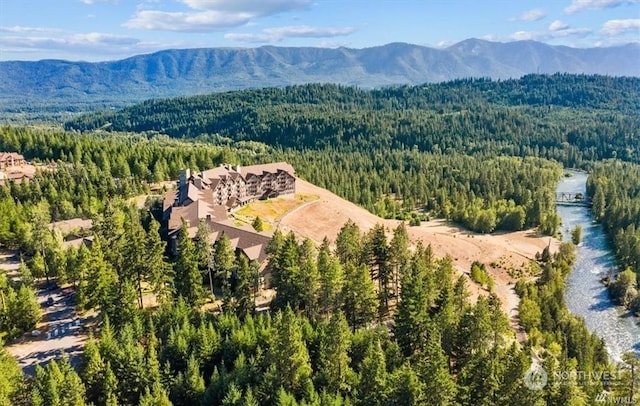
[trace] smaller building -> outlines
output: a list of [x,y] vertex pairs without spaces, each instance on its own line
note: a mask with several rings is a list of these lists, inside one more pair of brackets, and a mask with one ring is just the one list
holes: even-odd
[[0,170],[5,170],[25,165],[26,162],[23,156],[20,154],[12,152],[0,152]]
[[51,231],[58,232],[63,236],[62,248],[65,249],[72,247],[79,249],[80,245],[84,245],[89,248],[90,248],[93,242],[94,238],[91,234],[92,232],[93,222],[89,219],[76,218],[57,222],[49,223],[48,227]]
[[0,171],[0,187],[8,183],[9,181],[13,181],[15,184],[19,184],[24,181],[28,181],[34,178],[34,174],[30,173],[26,173],[18,171],[12,172],[8,172]]

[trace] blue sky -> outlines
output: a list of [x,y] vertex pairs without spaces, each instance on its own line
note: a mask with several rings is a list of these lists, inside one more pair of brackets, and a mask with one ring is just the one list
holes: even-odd
[[581,47],[604,46],[640,41],[640,0],[318,0],[0,0],[0,60],[33,60],[50,58],[93,61],[112,60],[169,48],[220,47],[255,47],[265,45],[339,47],[363,48],[394,42],[404,42],[434,47],[444,47],[468,38],[480,38],[494,41],[535,40],[551,44]]

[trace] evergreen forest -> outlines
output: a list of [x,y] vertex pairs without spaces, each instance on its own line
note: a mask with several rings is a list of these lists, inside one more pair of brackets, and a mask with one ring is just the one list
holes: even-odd
[[[37,367],[33,377],[24,376],[15,360],[0,346],[0,405],[592,405],[603,391],[621,397],[631,395],[640,360],[629,352],[621,364],[610,361],[603,340],[589,332],[583,320],[567,311],[563,291],[576,257],[574,243],[564,241],[554,253],[545,248],[524,270],[514,289],[520,298],[520,332],[513,331],[481,262],[474,263],[470,276],[486,287],[486,294],[472,300],[466,276],[457,276],[452,257],[437,258],[430,247],[409,239],[407,228],[432,218],[442,218],[484,234],[534,228],[543,235],[556,236],[562,223],[555,210],[555,188],[566,167],[589,170],[588,191],[595,220],[603,224],[623,270],[609,287],[622,304],[640,313],[637,277],[640,264],[640,79],[558,74],[528,76],[511,80],[466,79],[443,83],[368,90],[329,84],[248,90],[184,98],[152,100],[119,110],[79,115],[62,126],[10,125],[0,126],[0,151],[14,151],[41,165],[34,179],[0,185],[0,250],[17,250],[22,254],[18,280],[0,274],[0,341],[7,342],[33,329],[42,317],[35,294],[38,281],[49,279],[74,288],[77,311],[99,313],[99,320],[86,344],[80,366],[65,358]],[[160,201],[149,199],[142,209],[130,204],[130,198],[145,193],[158,193],[159,182],[176,180],[182,168],[201,170],[227,163],[253,164],[287,160],[301,177],[381,216],[405,221],[392,231],[379,224],[367,231],[348,221],[334,240],[319,244],[276,229],[268,248],[268,268],[276,294],[266,310],[255,308],[258,264],[235,255],[228,237],[211,244],[204,222],[193,239],[183,225],[176,257],[168,255]],[[64,235],[46,226],[51,222],[80,217],[93,220],[92,245],[63,248]],[[548,381],[541,390],[531,390],[522,377],[539,366],[545,369]],[[584,381],[575,378],[579,371],[619,379]],[[211,285],[223,300],[220,308],[210,308]],[[144,306],[143,290],[156,296],[157,306]]]

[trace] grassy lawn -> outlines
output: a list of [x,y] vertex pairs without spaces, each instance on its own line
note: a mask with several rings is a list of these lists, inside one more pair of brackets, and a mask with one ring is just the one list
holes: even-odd
[[274,224],[285,215],[305,203],[314,201],[319,199],[319,196],[310,194],[296,194],[293,198],[288,196],[268,200],[256,201],[249,204],[241,208],[233,213],[234,220],[239,224],[251,224],[255,218],[259,216],[263,223],[264,231],[268,231],[272,229]]

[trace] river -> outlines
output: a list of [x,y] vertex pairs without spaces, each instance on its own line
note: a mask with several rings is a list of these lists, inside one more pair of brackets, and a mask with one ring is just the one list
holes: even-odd
[[[577,225],[581,225],[583,229],[583,238],[577,249],[577,258],[574,268],[568,277],[565,295],[568,309],[574,314],[583,317],[589,330],[604,338],[609,355],[612,359],[619,361],[623,353],[631,350],[640,351],[640,326],[635,318],[631,316],[621,307],[616,305],[609,297],[606,287],[600,282],[601,277],[616,265],[615,260],[602,227],[594,222],[589,208],[576,206],[558,205],[557,210],[562,219],[562,228],[563,240],[567,241],[571,239],[570,231]],[[586,195],[586,173],[572,172],[573,176],[563,178],[557,189],[558,192],[581,192]]]

